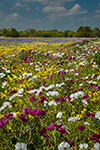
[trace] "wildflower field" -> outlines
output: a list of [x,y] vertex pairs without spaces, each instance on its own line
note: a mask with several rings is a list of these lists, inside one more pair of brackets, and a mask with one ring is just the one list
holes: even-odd
[[79,150],[83,149],[92,150],[100,150],[100,40],[90,40],[90,41],[77,44],[66,42],[55,42],[57,43],[49,42],[31,42],[31,43],[15,41],[0,41],[0,150]]

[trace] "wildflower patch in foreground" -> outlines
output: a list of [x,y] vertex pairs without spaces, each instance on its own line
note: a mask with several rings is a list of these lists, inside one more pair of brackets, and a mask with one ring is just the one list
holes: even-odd
[[100,149],[100,64],[99,60],[100,44],[99,42],[92,41],[85,45],[75,45],[71,46],[67,43],[43,43],[39,42],[27,43],[19,43],[14,42],[1,44],[0,49],[0,150],[20,150],[18,149],[27,150],[53,150],[57,150],[92,149]]

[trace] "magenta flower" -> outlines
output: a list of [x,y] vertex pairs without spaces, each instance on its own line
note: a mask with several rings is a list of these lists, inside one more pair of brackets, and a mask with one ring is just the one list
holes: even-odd
[[48,130],[50,130],[54,129],[55,125],[56,124],[52,123],[48,126]]
[[96,103],[98,102],[93,102],[94,105],[98,104]]
[[95,90],[94,90],[90,92],[92,93],[91,94],[95,93]]
[[42,135],[46,133],[46,128],[44,128],[40,130],[40,135]]
[[96,133],[98,134],[94,133],[90,138],[89,136],[90,140],[94,140],[100,143],[100,133]]
[[62,97],[60,97],[56,99],[56,102],[60,102],[59,101],[65,102],[66,100],[64,96]]
[[4,117],[0,119],[0,122],[4,123],[3,124],[7,123],[7,119],[8,118]]
[[12,90],[11,93],[12,94],[14,94],[18,92],[16,90]]
[[54,75],[54,73],[53,73],[49,76],[51,76],[51,80]]
[[31,115],[35,115],[40,111],[37,109],[35,109],[31,111]]
[[5,114],[6,119],[7,118],[11,118],[9,119],[13,118],[13,114],[12,114],[8,112],[8,113]]
[[74,89],[76,87],[72,87],[71,85],[71,89]]
[[86,118],[87,117],[91,117],[95,116],[95,113],[91,113],[93,112],[89,113],[85,113]]
[[25,55],[24,60],[27,60],[28,56],[26,56]]
[[82,87],[79,87],[79,90],[82,90]]
[[85,126],[83,125],[81,126],[79,126],[78,129],[79,130],[81,131],[85,129]]
[[46,79],[49,79],[49,75],[48,76],[47,74]]
[[75,81],[78,81],[78,79],[75,79]]
[[84,94],[83,99],[87,101],[89,98],[86,94],[85,96]]
[[38,110],[40,111],[36,114],[39,116],[44,116],[45,115],[45,111],[42,110]]
[[57,129],[62,127],[60,126],[62,125],[55,125],[55,126]]
[[68,84],[72,84],[70,83],[74,84],[74,81],[73,80],[69,80],[68,83]]
[[66,135],[67,133],[64,128],[60,127],[62,128],[59,128],[58,130],[61,134]]
[[31,109],[29,108],[23,108],[22,112],[23,110],[23,113],[30,114],[31,113]]
[[14,65],[13,69],[17,69],[16,65],[15,67]]
[[75,89],[75,92],[79,91],[77,90],[79,89]]
[[42,103],[46,100],[48,99],[44,96],[42,96],[41,98],[40,96],[40,101],[38,101]]
[[100,86],[96,86],[96,89],[100,89]]
[[45,115],[45,111],[44,111],[40,109],[35,109],[31,111],[31,115],[44,116]]
[[71,60],[72,58],[72,56],[69,56],[68,60]]
[[0,128],[3,128],[4,125],[1,121],[0,124]]
[[33,100],[36,101],[36,98],[34,96],[30,98],[30,101],[33,102]]
[[48,146],[51,147],[50,141],[49,143],[48,141]]
[[20,114],[18,117],[18,118],[27,123],[29,120],[29,118],[25,118],[27,117],[23,114]]
[[82,79],[85,81],[87,81],[87,79]]
[[7,119],[10,118],[10,119],[14,116],[10,113],[6,113],[4,117],[2,118],[0,118],[0,128],[3,128],[4,124],[8,123],[7,122]]

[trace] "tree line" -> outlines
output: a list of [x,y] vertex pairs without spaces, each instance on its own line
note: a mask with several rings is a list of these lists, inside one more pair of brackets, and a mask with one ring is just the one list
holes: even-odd
[[100,37],[100,29],[96,27],[92,29],[91,28],[90,26],[80,26],[77,30],[77,31],[68,30],[62,31],[58,31],[57,29],[49,30],[38,30],[31,28],[25,30],[19,31],[18,31],[14,28],[10,28],[8,29],[4,28],[0,29],[0,36],[11,37]]

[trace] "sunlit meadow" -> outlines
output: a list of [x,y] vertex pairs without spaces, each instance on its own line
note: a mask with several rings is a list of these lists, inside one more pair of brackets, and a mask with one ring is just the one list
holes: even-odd
[[0,44],[0,150],[79,150],[83,149],[92,150],[100,150],[100,40],[86,41],[77,43],[76,41],[70,42],[62,41],[53,42],[53,39],[52,42],[48,41],[44,42],[40,41],[31,42],[9,41],[1,41]]

